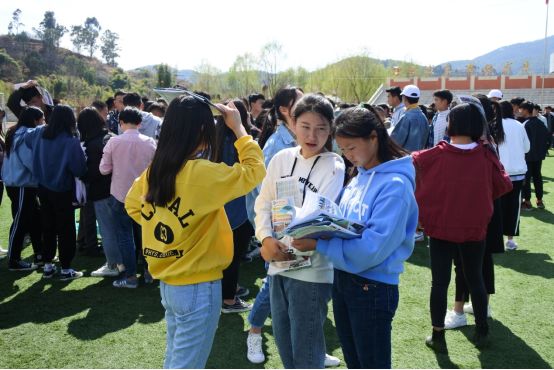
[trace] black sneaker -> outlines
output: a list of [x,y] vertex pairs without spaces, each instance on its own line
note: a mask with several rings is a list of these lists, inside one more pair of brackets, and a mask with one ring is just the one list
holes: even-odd
[[249,311],[251,310],[253,305],[245,302],[239,298],[236,298],[234,304],[230,305],[223,303],[223,304],[221,312],[224,313],[237,313]]
[[65,273],[60,273],[60,281],[67,281],[77,279],[82,277],[83,275],[83,273],[79,271],[76,271],[72,269],[70,269],[69,272]]
[[449,352],[448,351],[445,339],[445,330],[438,331],[434,330],[433,330],[432,334],[433,335],[426,338],[425,344],[436,352],[439,353],[447,354]]
[[43,271],[43,275],[42,277],[46,279],[52,278],[56,273],[57,271],[56,266],[51,266],[53,267],[49,270],[44,269]]
[[246,287],[239,286],[236,292],[235,296],[238,298],[242,298],[248,296],[249,292],[249,289],[245,288]]
[[489,345],[489,337],[487,328],[483,330],[483,329],[476,327],[475,333],[474,334],[472,338],[472,342],[473,342],[476,348],[481,349],[487,348]]
[[37,265],[21,260],[18,261],[14,263],[9,263],[9,268],[8,266],[9,271],[32,271],[37,269],[38,267]]

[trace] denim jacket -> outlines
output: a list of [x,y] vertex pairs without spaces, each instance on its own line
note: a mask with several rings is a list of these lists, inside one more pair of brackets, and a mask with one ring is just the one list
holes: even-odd
[[427,143],[429,133],[428,120],[421,110],[417,105],[408,106],[406,111],[394,128],[390,136],[401,146],[408,151],[415,151],[424,149]]

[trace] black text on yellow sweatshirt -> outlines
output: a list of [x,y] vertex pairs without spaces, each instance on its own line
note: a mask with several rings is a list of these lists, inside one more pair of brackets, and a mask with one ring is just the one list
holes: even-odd
[[176,196],[165,208],[143,202],[148,188],[146,171],[136,179],[125,200],[125,206],[129,216],[142,226],[143,250],[152,276],[170,285],[186,285],[221,279],[223,270],[230,264],[233,256],[233,241],[232,232],[223,207],[228,202],[251,191],[266,176],[262,152],[257,143],[248,135],[234,142],[239,156],[239,162],[232,167],[222,163],[215,163],[201,159],[188,161],[176,178]]

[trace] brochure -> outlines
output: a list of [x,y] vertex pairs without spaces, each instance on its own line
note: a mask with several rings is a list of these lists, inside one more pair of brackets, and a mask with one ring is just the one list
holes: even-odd
[[303,207],[296,211],[296,215],[284,230],[285,234],[295,239],[308,238],[316,239],[321,238],[331,238],[336,237],[346,239],[359,238],[365,229],[365,225],[357,221],[349,220],[342,217],[339,207],[331,200],[321,195],[319,195],[311,192],[307,194]]

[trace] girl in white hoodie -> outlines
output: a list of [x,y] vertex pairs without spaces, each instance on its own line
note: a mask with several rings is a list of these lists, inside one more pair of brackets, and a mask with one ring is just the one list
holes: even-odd
[[[300,207],[304,201],[308,192],[315,192],[335,201],[342,188],[345,167],[342,158],[331,151],[331,138],[334,115],[332,106],[324,97],[317,95],[306,95],[297,104],[293,112],[293,126],[299,146],[283,150],[276,154],[270,162],[255,205],[256,236],[262,243],[261,255],[267,262],[285,261],[289,257],[286,251],[290,247],[275,238],[271,217],[272,201],[283,198],[281,191],[284,182],[289,184],[296,199],[295,206]],[[285,368],[324,368],[325,342],[323,326],[327,316],[327,309],[331,294],[333,279],[333,266],[326,257],[316,252],[310,258],[311,265],[303,268],[281,272],[273,276],[270,287],[271,309],[275,339],[283,364]]]

